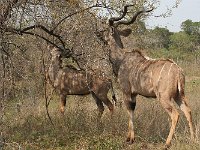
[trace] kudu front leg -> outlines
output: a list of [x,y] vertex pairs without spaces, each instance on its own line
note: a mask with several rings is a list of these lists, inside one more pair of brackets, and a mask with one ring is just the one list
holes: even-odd
[[92,92],[92,95],[95,100],[96,103],[99,111],[98,116],[98,120],[102,117],[104,110],[103,102],[98,98],[94,92]]
[[66,95],[61,94],[60,97],[61,104],[60,108],[60,112],[63,114],[64,114],[66,103]]
[[113,116],[114,108],[114,106],[111,102],[107,97],[108,96],[103,96],[102,99],[101,99],[103,103],[107,106],[110,111],[111,117]]
[[125,94],[124,97],[125,99],[124,100],[126,107],[128,111],[129,117],[128,132],[127,139],[126,141],[130,143],[128,144],[132,144],[133,143],[135,138],[134,129],[134,112],[136,104],[136,96],[130,95]]

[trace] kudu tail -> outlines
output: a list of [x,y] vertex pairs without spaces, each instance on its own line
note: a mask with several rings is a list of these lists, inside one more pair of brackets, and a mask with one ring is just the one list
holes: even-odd
[[116,105],[117,101],[114,90],[112,82],[112,80],[110,80],[110,84],[111,88],[110,86],[112,94],[112,99],[116,107]]
[[183,100],[185,99],[185,91],[184,93],[185,89],[184,91],[185,85],[185,77],[182,72],[179,73],[178,82],[178,94],[180,99]]

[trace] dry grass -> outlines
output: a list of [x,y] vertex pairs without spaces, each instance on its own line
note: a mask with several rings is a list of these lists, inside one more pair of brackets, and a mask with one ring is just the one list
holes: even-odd
[[[127,129],[128,117],[127,113],[124,107],[116,107],[114,115],[112,119],[107,108],[100,122],[97,121],[97,109],[94,100],[89,96],[84,98],[76,97],[69,97],[67,104],[65,115],[63,117],[58,110],[59,101],[57,96],[55,96],[49,106],[50,114],[55,125],[54,128],[50,123],[46,115],[45,107],[45,103],[43,99],[39,99],[34,103],[28,99],[24,100],[20,110],[16,109],[16,105],[14,102],[10,102],[5,109],[5,114],[0,122],[2,135],[5,139],[4,150],[17,149],[50,149],[89,150],[129,150],[133,149],[154,150],[162,148],[169,131],[169,117],[160,106],[156,99],[147,99],[142,97],[138,97],[138,101],[135,113],[135,124],[136,140],[133,145],[128,145],[125,141]],[[195,77],[200,75],[200,71],[183,64],[179,64],[185,69],[189,79],[186,83],[186,92],[192,111],[196,134],[196,141],[191,141],[190,138],[187,122],[181,111],[181,116],[172,143],[171,150],[196,150],[200,149],[200,100],[200,79]],[[118,93],[118,99],[121,100],[120,93]]]

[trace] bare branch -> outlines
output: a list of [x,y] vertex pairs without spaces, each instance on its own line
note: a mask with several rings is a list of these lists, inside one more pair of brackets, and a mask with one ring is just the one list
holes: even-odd
[[82,12],[90,9],[94,7],[97,7],[97,3],[96,5],[91,6],[87,8],[81,10],[70,14],[65,17],[58,22],[52,30],[53,31],[64,21],[68,18],[73,16],[74,15],[75,15]]
[[[69,58],[71,55],[71,50],[69,49],[66,49],[64,41],[63,41],[61,36],[54,33],[53,32],[52,30],[49,30],[45,27],[41,25],[32,25],[34,26],[30,26],[23,29],[17,29],[10,27],[11,28],[6,28],[6,32],[10,32],[21,35],[26,34],[31,35],[42,38],[42,39],[56,47],[64,51],[68,50],[67,51],[68,55]],[[46,38],[36,33],[30,32],[29,31],[29,30],[37,28],[41,29],[50,35],[54,36],[55,37],[61,42],[62,46],[62,47],[59,46],[54,43]]]
[[54,33],[53,34],[53,30],[48,30],[45,26],[41,25],[32,25],[34,26],[30,26],[20,30],[19,28],[18,30],[21,34],[24,33],[29,30],[37,28],[41,29],[47,33],[55,37],[60,41],[64,48],[65,48],[65,46],[64,41],[60,38],[63,38],[61,36]]
[[94,5],[88,7],[84,9],[77,11],[73,13],[71,13],[59,21],[52,30],[53,31],[64,21],[68,18],[73,16],[74,15],[78,14],[93,8],[102,8],[113,9],[105,5],[99,4],[97,0],[97,3]]
[[[50,99],[47,95],[47,85],[48,81],[46,80],[48,80],[46,76],[47,72],[46,73],[46,68],[44,56],[44,50],[42,50],[42,62],[43,72],[44,80],[43,84],[44,88],[44,96],[45,100],[46,112],[50,122],[53,127],[55,127],[55,126],[52,120],[48,110],[48,107],[51,100],[51,96]],[[52,94],[51,95],[52,97]]]

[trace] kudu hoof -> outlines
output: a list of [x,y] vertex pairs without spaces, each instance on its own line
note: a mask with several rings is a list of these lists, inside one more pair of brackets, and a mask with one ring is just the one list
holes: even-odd
[[129,136],[126,140],[126,142],[130,145],[134,143],[134,139],[131,139]]
[[60,110],[61,115],[64,115],[64,110]]
[[165,144],[163,150],[168,150],[169,149],[171,145],[169,144]]

